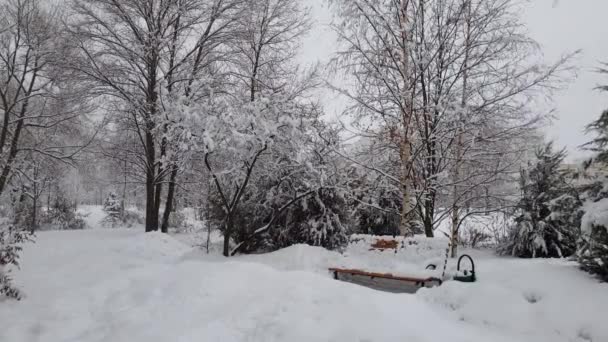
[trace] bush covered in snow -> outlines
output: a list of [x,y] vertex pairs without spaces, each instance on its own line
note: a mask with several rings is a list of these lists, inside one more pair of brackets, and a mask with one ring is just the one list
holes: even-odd
[[31,240],[31,234],[26,231],[18,229],[13,226],[9,226],[5,228],[0,228],[0,296],[6,296],[11,298],[20,299],[21,295],[20,291],[12,285],[12,280],[6,267],[11,266],[19,267],[19,255],[22,250],[22,244]]
[[375,196],[368,194],[359,200],[363,203],[358,203],[356,213],[356,229],[358,233],[377,235],[399,235],[400,211],[402,200],[400,193],[393,191],[389,191],[379,190]]
[[601,278],[601,279],[608,282],[608,226],[604,225],[592,225],[579,256],[579,261],[582,269]]
[[116,216],[112,215],[108,215],[103,219],[101,223],[103,227],[110,228],[118,228],[120,227],[131,228],[136,225],[144,224],[144,219],[142,215],[138,212],[134,210],[124,210],[121,215]]
[[608,282],[608,183],[600,180],[588,186],[583,194],[586,201],[584,208],[585,213],[582,218],[581,223],[581,229],[582,235],[578,258],[582,269],[601,278]]
[[522,193],[522,197],[517,205],[518,213],[510,230],[506,243],[500,247],[499,251],[504,254],[509,254],[520,257],[564,257],[572,255],[576,252],[579,235],[580,220],[582,215],[581,206],[582,204],[577,192],[569,183],[565,173],[560,167],[566,155],[563,150],[554,152],[551,142],[536,151],[536,162],[527,169],[521,171],[520,185]]
[[114,192],[111,192],[104,202],[103,209],[108,215],[109,216],[117,218],[121,216],[123,209],[123,208],[122,204],[120,200]]
[[77,207],[75,203],[60,193],[55,198],[50,207],[42,214],[41,221],[42,225],[41,228],[45,230],[78,230],[86,228],[86,223],[83,216],[76,211]]
[[348,242],[349,231],[347,227],[350,219],[347,209],[346,199],[336,190],[322,188],[310,196],[298,202],[279,219],[280,225],[284,227],[269,234],[272,245],[276,248],[281,248],[300,243],[332,249],[339,249],[345,246]]
[[606,167],[608,160],[608,111],[604,111],[599,118],[587,127],[590,132],[596,133],[596,138],[586,145],[595,154],[594,158],[585,163],[585,170],[581,173],[579,181],[584,184],[582,195],[585,202],[584,209],[585,213],[581,221],[582,237],[578,254],[580,264],[582,269],[595,275],[608,282],[608,175]]
[[123,208],[123,203],[114,192],[111,192],[104,202],[103,209],[107,216],[102,220],[101,224],[105,227],[111,228],[124,227],[130,228],[137,224],[143,224],[144,220],[141,214],[136,211]]
[[28,198],[22,197],[18,200],[13,202],[12,207],[13,210],[11,216],[12,220],[12,224],[19,229],[32,229],[32,213],[33,206],[31,202]]
[[[232,238],[236,244],[242,244],[241,252],[250,253],[274,250],[301,243],[333,249],[338,249],[345,246],[348,241],[350,216],[344,196],[332,188],[322,188],[295,202],[279,214],[276,209],[289,200],[288,192],[283,193],[278,186],[265,191],[250,192],[234,214],[233,223],[237,230],[233,232]],[[213,228],[223,232],[225,228],[223,221],[224,214],[218,196],[211,196],[210,224]],[[259,235],[255,231],[268,225],[273,220],[269,228]],[[261,186],[263,182],[256,185]]]
[[185,214],[179,211],[172,211],[169,215],[169,219],[168,223],[169,227],[177,229],[181,231],[187,231],[189,223],[187,222],[187,218]]

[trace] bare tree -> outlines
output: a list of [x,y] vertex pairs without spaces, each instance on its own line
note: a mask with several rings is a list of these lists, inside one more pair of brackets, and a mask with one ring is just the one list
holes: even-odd
[[[522,151],[517,141],[530,135],[543,117],[543,113],[533,113],[528,105],[537,95],[546,96],[559,85],[560,77],[567,67],[569,55],[548,66],[538,61],[538,46],[527,35],[518,14],[516,1],[508,0],[475,1],[465,0],[359,1],[337,1],[335,5],[341,18],[335,26],[343,44],[336,58],[337,69],[352,71],[354,88],[338,90],[352,100],[353,106],[348,110],[357,120],[355,134],[372,141],[373,154],[388,154],[396,157],[386,159],[389,163],[381,164],[355,158],[358,163],[392,181],[403,195],[401,233],[408,231],[403,221],[415,221],[414,211],[423,223],[427,236],[432,236],[437,222],[449,215],[452,219],[454,240],[463,217],[461,210],[484,198],[491,198],[490,189],[515,169]],[[448,209],[437,212],[438,204]]]
[[0,63],[0,194],[5,191],[12,177],[18,172],[28,170],[19,170],[20,157],[25,156],[32,158],[48,158],[58,161],[68,162],[81,150],[82,142],[67,139],[65,133],[80,116],[88,111],[87,104],[86,91],[73,81],[72,74],[63,70],[63,61],[73,55],[66,43],[66,35],[60,24],[59,9],[49,6],[43,6],[34,0],[6,0],[0,2]]
[[[336,1],[335,6],[340,18],[335,28],[343,45],[336,59],[336,65],[341,69],[352,73],[354,78],[354,91],[340,90],[353,101],[353,106],[348,110],[354,113],[360,130],[364,132],[366,136],[387,142],[384,146],[398,156],[397,171],[390,171],[392,179],[396,181],[402,196],[400,219],[400,230],[402,234],[410,234],[413,209],[412,168],[413,164],[412,145],[414,130],[414,112],[415,78],[412,60],[412,17],[413,1],[408,0],[390,1],[378,1],[359,0],[355,1]],[[366,165],[371,168],[378,170],[376,166]]]
[[[222,40],[221,32],[230,24],[242,1],[214,0],[207,1],[191,0],[134,0],[120,1],[106,0],[100,1],[76,0],[73,5],[75,15],[70,27],[82,57],[71,66],[83,75],[83,80],[95,87],[98,94],[121,102],[117,112],[139,141],[138,162],[145,176],[146,208],[146,232],[159,229],[159,214],[163,184],[169,174],[170,184],[175,184],[176,171],[167,155],[168,147],[166,136],[167,123],[173,119],[165,107],[176,96],[192,96],[197,82],[209,60],[209,54]],[[174,186],[170,186],[167,203],[170,212]],[[165,231],[167,218],[163,218]]]

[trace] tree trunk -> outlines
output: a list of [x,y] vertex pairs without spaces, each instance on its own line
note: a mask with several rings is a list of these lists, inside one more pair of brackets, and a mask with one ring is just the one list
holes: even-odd
[[33,233],[36,231],[37,225],[37,215],[38,197],[36,192],[37,190],[38,189],[34,188],[33,199],[33,203],[32,208],[33,206],[32,218],[31,229],[31,233]]
[[232,215],[232,213],[229,213],[226,222],[224,235],[223,248],[223,254],[226,258],[230,256],[230,240],[233,228]]
[[401,236],[406,236],[412,233],[411,221],[412,205],[410,191],[410,181],[409,166],[410,152],[409,143],[402,138],[400,149],[400,160],[401,166],[400,179],[402,191],[402,204],[399,228]]
[[432,193],[427,194],[427,198],[425,200],[425,207],[424,228],[426,237],[432,238],[434,235],[433,225],[434,217],[435,195],[433,190]]
[[456,258],[458,252],[457,252],[459,240],[458,238],[459,234],[458,230],[459,220],[459,215],[460,211],[457,205],[453,207],[451,222],[450,247],[451,245],[451,258]]
[[163,233],[167,233],[168,229],[170,214],[173,210],[173,205],[175,193],[175,188],[176,184],[175,183],[177,175],[177,167],[174,166],[171,172],[169,185],[168,186],[167,199],[165,204],[165,208],[162,219],[161,230]]
[[146,178],[146,207],[145,230],[147,232],[156,231],[158,228],[158,216],[154,217],[155,208],[154,197],[155,191],[153,172],[148,171]]
[[155,169],[154,165],[155,163],[155,157],[154,142],[152,134],[149,130],[146,134],[147,156],[146,183],[146,209],[145,232],[158,231],[158,212],[155,200],[156,197],[155,192],[156,188]]
[[50,211],[51,194],[52,184],[50,184],[48,185],[47,198],[47,212]]
[[[458,203],[461,199],[460,194],[459,184],[461,176],[461,163],[463,160],[463,134],[459,127],[456,128],[455,157],[455,163],[453,173],[453,191],[451,241],[451,257],[455,258],[457,254],[460,218],[460,207]],[[471,20],[471,3],[467,0],[466,4],[468,12],[465,21],[465,54],[463,64],[463,79],[461,105],[462,116],[459,123],[462,126],[466,120],[464,111],[466,110],[468,85],[468,64],[470,52]]]
[[123,176],[123,180],[124,178],[122,193],[121,206],[120,211],[121,209],[120,216],[124,218],[126,208],[126,204],[127,184],[127,159],[126,156],[124,161]]
[[409,137],[409,128],[412,116],[412,108],[409,91],[411,83],[409,62],[410,56],[409,46],[408,7],[409,1],[402,0],[400,4],[400,12],[399,14],[401,34],[401,72],[403,76],[403,81],[401,97],[402,97],[401,120],[398,133],[400,157],[400,183],[403,201],[401,211],[399,229],[402,236],[409,235],[412,233],[411,220],[411,215],[413,207],[411,197],[410,161],[411,155],[411,149]]
[[[13,164],[17,155],[18,151],[18,146],[20,136],[23,126],[24,120],[22,119],[18,121],[17,126],[12,139],[8,158],[4,166],[0,175],[0,195],[2,194],[8,182],[11,173],[13,169]],[[23,106],[26,107],[27,105],[27,101]],[[24,108],[21,112],[25,112]]]
[[156,217],[157,223],[157,229],[155,230],[158,230],[159,221],[160,213],[161,200],[162,188],[162,180],[157,179],[155,180],[154,199],[154,213]]

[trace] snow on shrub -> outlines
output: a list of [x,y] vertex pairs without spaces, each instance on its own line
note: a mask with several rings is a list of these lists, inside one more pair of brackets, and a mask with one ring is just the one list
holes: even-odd
[[603,198],[596,202],[589,203],[584,206],[585,213],[581,220],[581,231],[584,236],[590,236],[596,228],[601,227],[606,230],[608,226],[608,198]]
[[77,208],[75,204],[60,192],[52,203],[50,208],[45,212],[41,220],[42,225],[42,229],[49,230],[80,230],[86,228],[86,223],[83,216],[76,211]]
[[596,134],[595,138],[585,145],[589,150],[595,153],[595,157],[584,164],[585,169],[580,178],[580,182],[586,182],[583,197],[586,202],[584,208],[585,213],[582,219],[581,226],[582,236],[578,253],[579,262],[582,269],[597,276],[605,281],[608,281],[608,175],[606,167],[608,163],[608,111],[604,111],[597,120],[586,127],[588,131]]
[[[596,275],[605,281],[608,281],[608,198],[601,198],[595,202],[591,199],[584,207],[585,213],[581,220],[581,227],[582,237],[578,257],[582,269],[592,274]],[[606,194],[603,191],[597,192],[590,191],[591,195],[596,194],[602,197]]]
[[119,218],[123,210],[122,202],[118,199],[117,195],[113,192],[111,192],[104,202],[103,209],[108,215],[109,216]]
[[[359,200],[364,204],[357,203],[356,217],[357,217],[356,223],[357,232],[378,235],[399,235],[400,211],[401,210],[402,196],[396,191],[387,191],[383,189],[376,190],[371,187],[361,194]],[[374,190],[377,192],[372,194]]]
[[22,246],[25,242],[32,241],[32,235],[26,231],[20,230],[11,225],[6,228],[0,228],[0,296],[4,296],[16,299],[21,299],[21,292],[12,284],[12,280],[9,274],[8,266],[12,266],[19,267],[19,255],[22,250]]
[[[243,253],[266,252],[271,251],[297,244],[304,244],[323,247],[329,249],[341,249],[347,245],[350,232],[348,227],[351,220],[346,201],[343,195],[334,189],[330,188],[322,188],[296,202],[274,219],[274,224],[262,234],[254,234],[255,230],[268,224],[274,214],[272,208],[280,205],[288,199],[289,194],[275,187],[271,187],[265,191],[259,191],[265,185],[261,183],[256,185],[258,191],[250,193],[235,213],[234,224],[237,229],[233,235],[234,243],[245,243],[241,249]],[[210,223],[221,231],[225,230],[222,224],[223,212],[217,198],[212,197],[211,204]]]
[[333,189],[320,189],[312,195],[299,202],[291,209],[287,212],[284,219],[285,225],[279,234],[271,234],[275,247],[284,247],[300,243],[304,243],[314,246],[320,246],[329,249],[340,249],[346,246],[348,242],[349,229],[345,226],[349,222],[350,218],[347,212],[347,203],[344,197],[337,191]]
[[591,230],[584,243],[584,247],[581,248],[579,255],[579,262],[582,269],[601,278],[601,279],[608,282],[608,231],[605,225],[592,225]]
[[517,206],[518,214],[513,225],[510,230],[506,242],[499,249],[499,253],[522,257],[564,257],[572,255],[576,252],[579,235],[580,220],[582,215],[581,206],[582,204],[577,192],[568,182],[565,173],[560,168],[565,156],[564,150],[553,152],[551,142],[536,152],[537,162],[527,170],[521,170],[520,186],[523,194]]
[[137,224],[144,224],[144,219],[138,212],[124,209],[122,202],[114,192],[111,192],[104,202],[103,209],[107,216],[101,221],[102,226],[110,228],[125,227],[130,228]]
[[190,231],[193,229],[192,225],[187,219],[186,214],[180,211],[173,211],[171,212],[170,212],[168,224],[170,228],[173,228],[180,232],[185,232]]

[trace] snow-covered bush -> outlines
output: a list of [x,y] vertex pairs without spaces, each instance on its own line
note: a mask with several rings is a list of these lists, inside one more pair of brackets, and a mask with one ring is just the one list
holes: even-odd
[[584,209],[585,213],[581,221],[581,230],[582,234],[578,254],[578,258],[581,269],[597,276],[605,281],[608,281],[608,170],[606,166],[608,162],[608,111],[604,111],[599,118],[588,126],[588,131],[595,133],[596,137],[585,146],[596,155],[584,165],[584,170],[579,176],[579,182],[583,184],[582,198],[585,202]]
[[469,229],[463,229],[460,235],[460,243],[464,246],[471,248],[483,247],[487,246],[491,244],[492,236],[489,231],[484,230],[477,227],[473,227]]
[[118,197],[114,192],[111,192],[105,200],[103,205],[103,209],[107,216],[101,222],[104,227],[114,228],[118,226],[121,226],[125,223],[126,213],[123,209],[122,204]]
[[348,242],[350,217],[347,206],[347,202],[343,195],[335,190],[322,188],[310,196],[299,201],[279,219],[278,228],[269,234],[273,246],[281,248],[300,243],[323,247],[329,249],[340,249],[346,246]]
[[585,213],[582,219],[581,227],[582,233],[582,242],[579,254],[579,261],[582,269],[601,278],[605,281],[608,281],[608,198],[604,198],[594,203],[589,203],[585,208]]
[[125,227],[130,228],[135,225],[144,223],[144,219],[141,214],[134,210],[128,210],[124,208],[122,202],[114,192],[111,192],[104,202],[103,207],[104,212],[107,214],[100,223],[105,227],[110,228]]
[[[233,224],[236,229],[232,235],[232,239],[235,244],[242,244],[241,252],[248,253],[267,252],[297,244],[307,244],[332,249],[339,249],[347,245],[350,232],[349,226],[352,221],[346,200],[343,194],[332,188],[321,188],[311,192],[306,196],[296,201],[285,210],[279,213],[277,209],[283,206],[291,200],[293,195],[290,187],[281,182],[272,184],[270,178],[262,177],[255,181],[234,214]],[[213,228],[221,232],[225,231],[223,209],[217,192],[211,192],[210,203],[209,222]],[[267,227],[263,233],[258,234],[254,231]]]
[[13,206],[12,204],[13,211],[11,216],[13,225],[19,229],[31,229],[32,223],[32,210],[33,206],[30,200],[24,196],[20,196],[18,200],[14,201]]
[[592,183],[584,186],[584,192],[581,194],[586,203],[583,208],[584,214],[581,220],[581,237],[578,254],[578,260],[582,269],[597,276],[605,281],[608,281],[608,180],[605,176],[596,174],[591,177]]
[[111,217],[118,218],[121,216],[123,210],[121,201],[120,200],[117,195],[113,192],[111,192],[104,202],[103,209],[107,214],[107,215]]
[[399,235],[400,214],[399,216],[402,199],[399,193],[381,190],[377,194],[362,196],[356,204],[357,208],[356,213],[356,233],[377,235],[381,236],[386,235]]
[[11,298],[20,299],[21,295],[20,291],[12,285],[12,280],[10,276],[7,267],[12,266],[19,267],[19,255],[22,250],[22,244],[32,240],[31,234],[26,231],[18,229],[13,226],[9,226],[4,228],[0,228],[0,296],[6,296]]
[[[10,220],[10,224],[19,230],[32,230],[33,218],[33,202],[31,196],[28,196],[28,187],[20,185],[13,188],[10,194],[10,203],[5,210],[5,214],[0,217],[6,218]],[[41,215],[39,208],[37,208],[36,215]]]
[[[270,245],[268,240],[261,236],[253,237],[255,230],[267,224],[272,214],[272,208],[274,203],[279,200],[275,197],[266,195],[273,192],[271,185],[258,178],[250,183],[250,189],[244,195],[239,206],[235,208],[232,218],[232,223],[235,228],[232,232],[230,238],[233,243],[238,244],[250,240],[240,251],[246,253],[269,251],[273,249]],[[226,214],[224,205],[217,189],[211,189],[209,196],[209,201],[207,217],[208,223],[212,229],[217,230],[224,235],[226,230]]]
[[173,229],[177,233],[186,233],[195,231],[197,227],[194,221],[189,220],[186,212],[182,211],[172,211],[169,216],[168,227]]
[[522,193],[522,197],[517,206],[518,212],[505,243],[499,249],[500,253],[521,257],[564,257],[572,255],[576,252],[580,229],[579,230],[582,213],[581,207],[582,203],[576,190],[568,182],[565,171],[560,168],[565,157],[565,151],[554,152],[551,142],[536,151],[536,162],[527,169],[521,171],[520,185]]
[[131,228],[136,225],[144,224],[145,220],[141,213],[135,210],[124,210],[121,215],[116,216],[112,215],[108,215],[102,219],[101,223],[103,227],[110,228]]
[[169,227],[174,228],[182,228],[187,224],[186,220],[186,216],[182,212],[176,211],[171,211],[169,215]]
[[44,212],[41,218],[42,227],[41,228],[45,230],[78,230],[86,228],[86,223],[83,216],[76,211],[77,207],[76,204],[61,193],[57,194],[49,209]]

